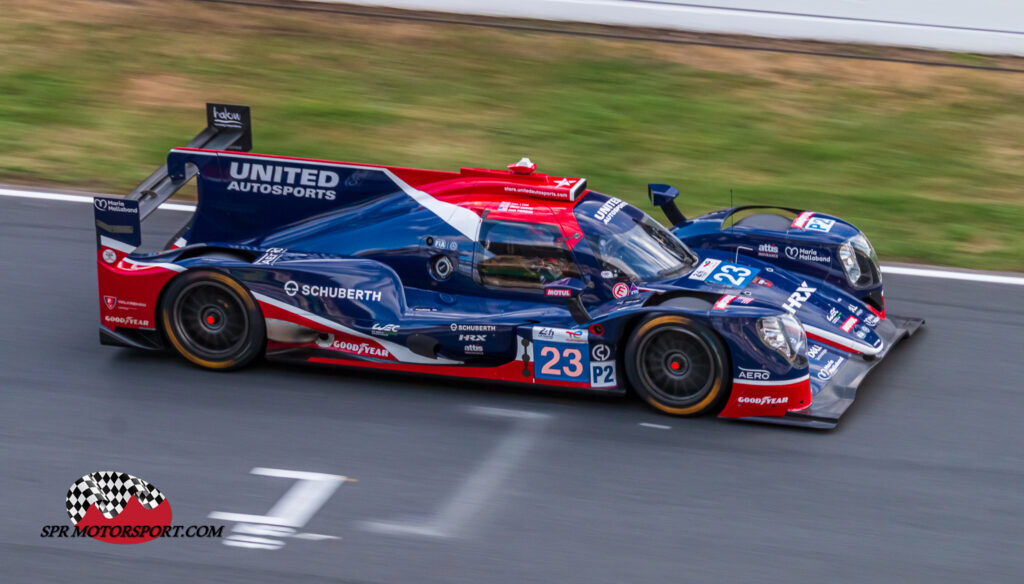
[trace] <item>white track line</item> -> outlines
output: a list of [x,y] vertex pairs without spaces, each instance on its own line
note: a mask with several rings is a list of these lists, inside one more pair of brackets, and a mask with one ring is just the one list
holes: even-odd
[[[81,195],[75,195],[41,191],[6,188],[0,188],[0,196],[4,196],[33,199],[63,201],[68,202],[93,203],[93,196]],[[195,205],[175,203],[164,203],[159,209],[178,211],[186,211],[191,212],[195,210]],[[96,196],[114,196],[97,194]]]
[[[882,272],[886,274],[903,275],[917,277],[980,282],[1024,286],[1024,277],[976,272],[968,272],[920,267],[888,266],[883,265]],[[88,203],[93,201],[93,196],[66,194],[51,192],[10,188],[0,188],[0,196],[4,196],[33,199]],[[176,203],[164,203],[159,209],[191,212],[195,211],[195,205]]]
[[522,457],[526,454],[542,433],[544,426],[551,416],[545,413],[478,406],[469,408],[471,414],[512,418],[517,420],[512,429],[491,452],[486,460],[468,477],[434,516],[426,519],[414,519],[408,522],[376,521],[362,522],[361,526],[368,531],[396,535],[408,535],[441,538],[465,536],[472,519],[478,516],[515,468]]
[[663,430],[670,430],[671,426],[657,424],[649,423],[639,423],[638,426],[649,428]]
[[976,272],[965,272],[949,270],[898,266],[886,266],[882,265],[882,273],[889,274],[956,280],[961,280],[1014,285],[1024,285],[1024,277],[1011,276]]

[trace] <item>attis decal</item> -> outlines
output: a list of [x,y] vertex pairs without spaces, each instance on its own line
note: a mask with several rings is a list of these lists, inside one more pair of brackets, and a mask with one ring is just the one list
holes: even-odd
[[779,248],[777,244],[767,242],[759,245],[758,247],[757,254],[759,257],[774,258],[778,258],[779,254]]

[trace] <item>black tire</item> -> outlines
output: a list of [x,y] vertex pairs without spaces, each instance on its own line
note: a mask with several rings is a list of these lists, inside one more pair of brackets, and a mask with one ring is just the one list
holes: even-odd
[[249,292],[237,281],[222,273],[208,270],[187,271],[172,280],[164,292],[159,311],[163,330],[170,343],[181,355],[194,364],[207,369],[227,371],[241,368],[263,355],[266,336],[265,321],[257,303]]
[[731,379],[727,349],[717,335],[707,327],[687,317],[679,315],[665,315],[648,318],[637,327],[626,346],[624,359],[627,376],[636,393],[656,409],[676,416],[695,416],[718,411],[725,403],[731,391]]

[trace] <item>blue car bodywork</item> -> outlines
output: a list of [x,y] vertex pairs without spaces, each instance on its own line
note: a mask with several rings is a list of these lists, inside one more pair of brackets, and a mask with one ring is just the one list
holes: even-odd
[[[100,285],[101,339],[106,343],[154,350],[168,346],[168,328],[175,324],[167,289],[185,274],[218,273],[239,284],[258,306],[265,330],[263,353],[273,359],[370,368],[621,394],[636,382],[623,363],[640,363],[629,343],[646,321],[672,314],[712,332],[724,348],[720,416],[831,429],[851,403],[864,374],[922,322],[885,315],[881,275],[871,246],[856,227],[838,218],[802,210],[745,207],[725,209],[687,220],[675,208],[674,193],[652,184],[651,200],[662,207],[675,225],[665,230],[640,210],[616,198],[586,188],[585,179],[543,176],[520,163],[502,171],[467,169],[454,173],[247,154],[246,140],[252,141],[247,107],[208,105],[208,128],[187,147],[172,150],[166,164],[126,200],[97,198],[97,261]],[[143,254],[137,248],[142,219],[190,179],[197,179],[197,211],[164,250]],[[807,340],[788,355],[766,341],[765,321],[788,316],[798,320]],[[228,121],[243,120],[240,125],[218,125],[218,107]]]

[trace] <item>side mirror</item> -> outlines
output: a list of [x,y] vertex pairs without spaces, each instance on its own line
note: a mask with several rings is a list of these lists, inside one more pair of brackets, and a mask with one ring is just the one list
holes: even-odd
[[652,204],[662,209],[669,221],[674,226],[686,222],[686,218],[679,210],[675,202],[679,194],[679,190],[671,185],[663,184],[648,184],[648,190],[649,198]]
[[564,278],[544,285],[545,296],[553,298],[560,298],[565,300],[571,315],[578,324],[582,324],[590,321],[591,317],[583,305],[581,298],[582,293],[586,289],[586,285],[581,280],[574,278]]

